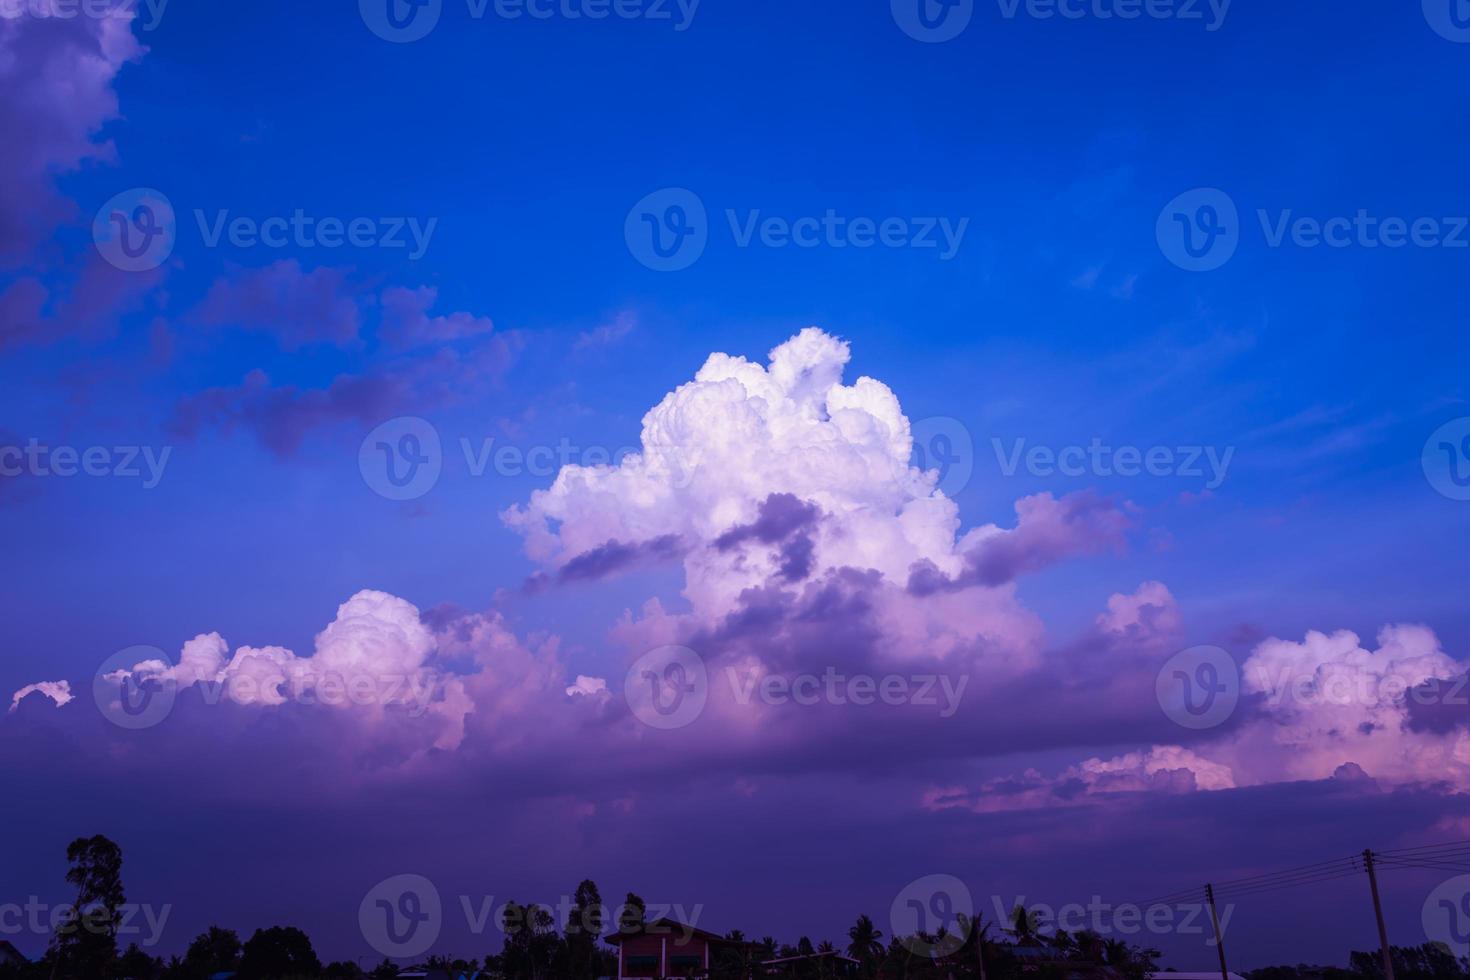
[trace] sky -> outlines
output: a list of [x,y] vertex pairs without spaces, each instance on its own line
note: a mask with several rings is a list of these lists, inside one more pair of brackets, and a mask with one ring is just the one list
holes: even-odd
[[[1470,717],[1465,710],[1470,417],[1464,290],[1470,231],[1462,103],[1470,66],[1470,27],[1461,0],[1388,5],[1106,0],[777,4],[766,0],[364,0],[309,4],[0,0],[0,531],[7,543],[0,646],[1,908],[63,902],[66,842],[100,832],[122,844],[129,897],[168,919],[138,940],[171,954],[208,926],[301,925],[329,958],[413,958],[371,915],[376,897],[437,893],[431,950],[481,956],[501,940],[467,909],[511,899],[555,904],[589,876],[613,902],[630,890],[718,931],[840,939],[861,911],[887,933],[913,930],[905,908],[1122,903],[1352,854],[1470,839]],[[1233,968],[1345,958],[1376,939],[1365,879],[1241,897],[1226,930]],[[1380,882],[1395,944],[1470,934],[1433,914],[1444,892],[1470,893],[1452,869],[1398,869]],[[1147,938],[1179,970],[1212,968],[1216,950],[1181,920]],[[0,915],[6,939],[37,955],[47,934]]]

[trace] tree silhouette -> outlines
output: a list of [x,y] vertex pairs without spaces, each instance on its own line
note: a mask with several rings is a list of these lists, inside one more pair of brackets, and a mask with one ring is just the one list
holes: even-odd
[[321,964],[308,937],[298,928],[277,926],[255,932],[243,948],[238,974],[241,980],[280,980],[284,978],[318,975],[321,971]]
[[183,967],[189,978],[208,978],[217,973],[235,971],[239,964],[242,947],[237,932],[212,925],[206,932],[195,938],[188,948],[183,959]]
[[646,906],[642,898],[634,893],[628,891],[623,905],[618,910],[618,929],[620,933],[627,934],[636,933],[642,930],[645,924],[646,916]]
[[884,948],[881,942],[882,934],[876,927],[868,915],[862,913],[848,932],[849,944],[847,948],[848,955],[860,962],[865,970],[873,969],[875,965],[881,958]]
[[119,922],[119,908],[126,901],[121,878],[122,856],[120,848],[107,837],[99,835],[88,838],[77,838],[67,847],[67,858],[71,865],[65,879],[77,888],[77,897],[67,921],[56,929],[48,955],[52,964],[51,977],[104,977],[110,975],[117,956],[116,939]]
[[572,980],[589,980],[598,975],[599,957],[598,946],[604,926],[602,918],[602,901],[596,885],[590,880],[583,880],[576,890],[570,917],[565,928],[565,969],[559,972]]

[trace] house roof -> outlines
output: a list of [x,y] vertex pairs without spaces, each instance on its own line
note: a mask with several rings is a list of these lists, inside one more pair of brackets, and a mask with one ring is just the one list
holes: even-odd
[[6,940],[0,940],[0,963],[7,963],[11,962],[20,963],[30,962],[19,951],[16,947]]
[[706,930],[668,918],[661,918],[648,923],[644,923],[641,929],[630,931],[619,931],[605,937],[603,941],[617,946],[625,939],[643,935],[654,934],[680,938],[686,937],[702,939],[711,944],[742,945],[756,945],[751,943],[734,940]]
[[765,966],[777,965],[789,963],[816,960],[828,957],[832,957],[837,959],[856,964],[861,962],[836,950],[829,950],[806,954],[783,957],[763,961],[760,965]]

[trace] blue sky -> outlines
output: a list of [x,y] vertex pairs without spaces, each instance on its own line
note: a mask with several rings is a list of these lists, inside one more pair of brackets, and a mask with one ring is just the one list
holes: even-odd
[[[439,287],[441,300],[532,335],[525,365],[457,424],[476,440],[537,402],[546,436],[619,447],[634,441],[639,415],[714,348],[754,356],[809,322],[854,340],[857,371],[877,374],[902,394],[913,418],[942,414],[966,421],[981,452],[981,472],[997,472],[990,438],[1238,445],[1229,505],[1280,509],[1311,496],[1311,515],[1332,514],[1297,547],[1242,554],[1231,545],[1205,576],[1248,562],[1252,581],[1285,565],[1326,595],[1373,582],[1351,609],[1423,566],[1457,561],[1442,522],[1464,521],[1458,509],[1418,492],[1421,441],[1464,399],[1458,251],[1268,248],[1253,211],[1419,217],[1470,213],[1455,173],[1466,139],[1452,119],[1467,52],[1400,10],[1234,5],[1217,32],[1199,22],[1006,19],[998,5],[980,4],[967,31],[948,44],[916,44],[887,15],[842,4],[701,6],[685,32],[666,22],[473,19],[463,4],[449,3],[435,32],[411,45],[383,43],[348,9],[271,5],[166,8],[155,30],[135,29],[150,53],[116,80],[124,118],[108,126],[120,162],[63,179],[84,208],[134,184],[163,189],[182,217],[170,299],[185,306],[225,267],[288,259],[354,266],[363,277]],[[491,514],[526,493],[502,480],[445,488],[426,519],[408,522],[354,484],[352,441],[323,442],[284,466],[238,435],[174,448],[201,463],[159,492],[96,507],[75,499],[117,547],[91,557],[96,614],[130,617],[126,580],[138,582],[139,529],[162,520],[173,529],[146,549],[163,560],[148,580],[186,590],[213,553],[229,586],[266,596],[295,577],[321,583],[316,562],[268,570],[179,525],[213,522],[226,500],[250,551],[265,537],[328,537],[320,519],[404,525],[396,547],[478,515],[487,538],[446,568],[408,572],[426,594],[478,599],[517,558]],[[131,329],[101,348],[24,351],[6,358],[14,409],[60,435],[104,425],[137,442],[152,434],[181,390],[234,382],[252,365],[301,384],[324,383],[354,362],[337,351],[274,352],[259,338],[232,339],[167,371],[146,371],[146,330]],[[725,210],[796,218],[833,208],[845,216],[948,216],[970,220],[960,253],[947,263],[919,250],[735,247]],[[314,216],[413,216],[438,222],[424,258],[409,263],[399,249],[206,249],[193,210],[263,218],[300,209]],[[1214,274],[1187,274],[1164,259],[1153,236],[1158,209],[1177,193],[1202,185],[1226,189],[1248,217],[1240,253]],[[716,225],[707,254],[683,273],[655,274],[632,259],[621,236],[625,211],[646,192],[686,186],[704,198]],[[568,361],[558,347],[628,310],[641,326],[622,351]],[[968,521],[1004,518],[1011,485],[962,494]],[[55,378],[81,374],[88,409],[64,408]],[[58,566],[31,578],[24,608],[53,597]],[[1285,420],[1323,418],[1244,447],[1242,439]],[[283,616],[306,595],[289,585],[266,617]],[[1365,517],[1349,544],[1333,532],[1352,513]],[[62,561],[55,546],[31,552],[39,562]],[[1390,489],[1409,495],[1401,507],[1383,503]],[[1431,602],[1417,582],[1403,599]],[[301,602],[301,624],[320,602]]]
[[[1162,580],[1185,612],[1178,644],[1219,643],[1241,658],[1261,639],[1348,628],[1369,639],[1386,623],[1425,623],[1452,657],[1470,641],[1463,586],[1470,505],[1435,492],[1420,461],[1431,432],[1470,414],[1464,293],[1470,240],[1463,97],[1470,46],[1437,34],[1420,5],[1231,3],[1221,20],[1140,17],[1040,18],[985,1],[954,40],[922,44],[902,31],[886,3],[701,1],[683,30],[672,20],[473,17],[462,0],[449,0],[427,38],[397,45],[374,35],[353,3],[174,3],[130,25],[145,52],[104,80],[118,106],[80,134],[113,152],[48,167],[45,186],[73,209],[21,258],[0,266],[0,293],[28,275],[66,296],[91,252],[90,217],[115,194],[141,186],[163,192],[178,216],[176,246],[154,281],[82,325],[48,304],[50,329],[0,349],[0,435],[58,445],[169,448],[162,481],[25,476],[0,490],[0,528],[15,555],[0,602],[7,626],[0,691],[55,677],[88,678],[106,653],[137,643],[169,649],[216,629],[233,644],[307,650],[334,608],[360,589],[383,590],[420,608],[495,609],[518,635],[558,633],[569,674],[622,675],[606,644],[610,625],[653,593],[684,610],[679,567],[662,566],[529,597],[517,591],[542,566],[499,514],[552,484],[552,473],[473,475],[460,445],[637,447],[642,417],[718,351],[763,362],[768,351],[811,324],[851,344],[846,381],[868,374],[892,388],[909,420],[956,419],[974,475],[953,491],[962,527],[1014,524],[1018,498],[1092,491],[1136,507],[1131,543],[1037,570],[1016,587],[1056,647],[1088,629],[1109,596]],[[295,448],[269,447],[252,418],[180,428],[181,407],[262,371],[275,389],[313,390],[402,363],[422,385],[383,414],[300,421]],[[364,326],[345,343],[301,338],[233,293],[209,314],[211,291],[283,262],[305,275],[330,269]],[[926,248],[740,247],[731,220],[820,218],[831,210],[844,219],[965,222],[953,257]],[[1205,476],[1006,474],[1002,454],[1020,441],[1053,449],[1089,443],[1231,454],[1224,480],[1201,499]],[[289,217],[299,209],[316,219],[434,222],[425,248],[210,246],[196,219]],[[396,351],[379,321],[387,289],[436,289],[429,314],[492,318],[497,347],[483,374],[441,375],[430,350]],[[430,493],[405,503],[375,495],[358,468],[363,435],[394,414],[426,417],[444,440],[443,475]],[[639,199],[667,188],[687,188],[707,211],[707,249],[685,270],[646,268],[625,240],[625,223]],[[1165,205],[1198,187],[1221,190],[1239,211],[1234,255],[1211,272],[1180,269],[1156,232]],[[1270,228],[1284,219],[1352,217],[1430,220],[1461,247],[1272,246]]]

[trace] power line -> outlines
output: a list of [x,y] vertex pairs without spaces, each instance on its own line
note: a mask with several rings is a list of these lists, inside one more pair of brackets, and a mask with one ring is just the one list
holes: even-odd
[[1224,899],[1233,900],[1311,884],[1317,884],[1354,876],[1362,873],[1362,868],[1344,868],[1335,871],[1259,884],[1244,888],[1238,888],[1226,890],[1220,889],[1217,893]]
[[1463,849],[1470,850],[1470,840],[1454,841],[1415,847],[1374,852],[1377,857],[1405,856],[1428,851],[1434,851],[1444,849]]
[[1379,868],[1390,868],[1449,871],[1464,873],[1470,873],[1470,865],[1433,860],[1408,861],[1401,859],[1383,859],[1379,864]]
[[1361,869],[1355,858],[1342,858],[1331,861],[1227,881],[1215,886],[1216,894],[1229,899],[1332,880],[1359,873]]

